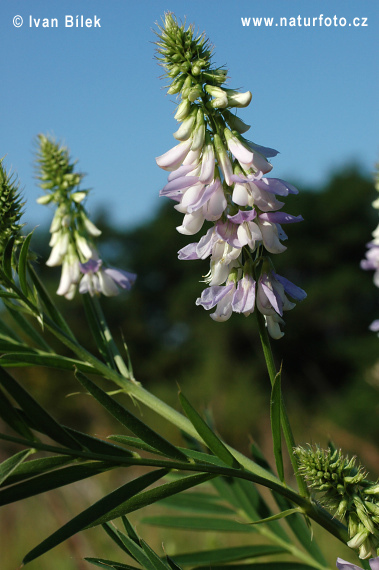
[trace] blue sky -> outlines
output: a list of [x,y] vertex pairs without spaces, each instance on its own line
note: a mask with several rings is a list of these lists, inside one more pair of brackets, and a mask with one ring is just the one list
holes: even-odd
[[[219,65],[225,64],[229,71],[229,87],[253,91],[252,103],[238,115],[251,126],[248,137],[256,143],[276,148],[282,153],[273,160],[273,175],[301,185],[316,185],[324,182],[334,168],[357,162],[369,173],[379,158],[378,130],[378,54],[379,4],[370,0],[310,0],[230,1],[130,0],[90,0],[53,2],[46,0],[8,0],[0,5],[0,36],[2,58],[0,156],[6,155],[6,165],[17,172],[28,204],[26,218],[31,225],[42,224],[51,218],[52,212],[34,202],[41,193],[36,184],[33,167],[34,140],[38,133],[50,133],[67,144],[73,157],[79,160],[78,168],[88,174],[83,185],[94,189],[87,207],[93,213],[99,207],[109,209],[116,224],[131,227],[152,215],[159,201],[158,193],[167,175],[157,167],[154,158],[176,144],[171,134],[176,130],[174,97],[165,95],[160,69],[154,59],[153,30],[165,11],[172,11],[206,33],[215,47],[214,61]],[[242,26],[241,17],[274,17],[274,25],[281,18],[318,18],[322,14],[324,18],[346,18],[346,26],[320,26],[317,19],[315,27]],[[65,28],[65,15],[100,18],[101,28]],[[59,28],[42,28],[42,18],[57,18]],[[21,15],[25,23],[17,29],[12,22],[15,15]],[[41,22],[39,27],[29,27],[29,16]],[[353,26],[353,18],[359,18],[363,26]]]

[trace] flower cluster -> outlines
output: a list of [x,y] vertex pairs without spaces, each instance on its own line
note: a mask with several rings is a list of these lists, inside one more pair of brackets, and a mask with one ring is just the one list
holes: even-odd
[[[367,270],[374,270],[374,284],[379,288],[379,223],[375,230],[372,232],[373,240],[367,244],[368,249],[366,253],[366,259],[361,261],[361,268]],[[370,330],[377,332],[379,337],[379,319],[375,319],[370,326]],[[379,164],[375,187],[379,193]],[[379,196],[372,204],[375,209],[379,210]]]
[[294,449],[298,460],[299,470],[310,488],[323,493],[322,502],[342,520],[347,521],[350,540],[347,544],[350,548],[359,550],[359,558],[364,559],[379,555],[379,484],[371,482],[366,479],[366,474],[361,466],[356,467],[356,458],[349,459],[343,456],[340,450],[324,450],[318,447],[313,448],[310,446],[305,449],[301,447]]
[[5,247],[10,238],[15,238],[16,242],[21,242],[20,233],[23,226],[20,222],[22,215],[22,205],[19,189],[19,185],[16,177],[6,172],[3,163],[3,159],[0,159],[0,206],[1,210],[0,223],[0,255],[2,255]]
[[36,200],[41,204],[55,203],[56,209],[50,228],[51,238],[49,245],[52,249],[46,264],[50,266],[62,266],[61,278],[57,293],[69,299],[73,298],[79,285],[79,293],[101,294],[112,296],[119,294],[119,289],[130,289],[136,278],[134,274],[113,268],[103,268],[103,262],[99,258],[93,239],[99,236],[101,232],[89,219],[84,207],[83,202],[88,194],[88,190],[80,190],[79,186],[84,174],[74,172],[75,163],[71,162],[67,148],[44,136],[39,134],[38,169],[38,176],[41,188],[48,192]]
[[248,316],[256,307],[264,315],[270,335],[274,338],[282,337],[283,312],[294,307],[293,301],[299,301],[307,297],[304,291],[283,277],[277,275],[268,254],[279,254],[287,249],[282,243],[287,237],[281,225],[299,222],[303,219],[280,211],[284,203],[278,199],[298,192],[294,187],[283,180],[265,176],[273,169],[268,159],[279,154],[276,150],[255,144],[242,136],[250,127],[229,110],[246,107],[251,101],[251,92],[242,93],[222,86],[228,73],[222,68],[211,69],[211,49],[204,35],[195,36],[193,26],[186,29],[170,13],[165,16],[164,26],[159,28],[157,47],[158,57],[171,82],[168,93],[180,95],[180,101],[174,118],[181,124],[173,136],[179,141],[177,145],[156,159],[158,166],[169,172],[168,181],[159,194],[176,201],[175,209],[185,215],[183,221],[177,229],[181,234],[192,235],[200,231],[206,222],[213,224],[202,238],[179,251],[179,260],[210,258],[210,270],[204,281],[209,285],[196,303],[208,310],[216,307],[211,316],[216,321],[226,321],[234,311]]

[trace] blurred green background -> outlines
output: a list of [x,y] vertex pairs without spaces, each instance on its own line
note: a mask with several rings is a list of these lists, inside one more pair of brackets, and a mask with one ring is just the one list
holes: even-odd
[[[349,165],[333,174],[324,188],[300,188],[299,196],[289,196],[283,209],[294,215],[302,214],[305,221],[287,228],[287,252],[273,258],[277,271],[307,291],[309,297],[285,315],[285,337],[272,343],[278,366],[283,361],[283,389],[297,443],[317,442],[326,446],[330,437],[349,454],[357,454],[374,479],[379,471],[379,349],[379,339],[367,327],[379,314],[378,291],[372,282],[372,272],[362,272],[359,265],[378,220],[371,203],[377,195],[371,177],[361,172],[359,167]],[[102,301],[109,324],[121,348],[124,337],[131,355],[135,377],[148,389],[178,409],[178,385],[199,410],[209,410],[223,439],[246,454],[251,440],[256,441],[271,460],[271,441],[268,410],[270,391],[254,315],[247,318],[235,314],[225,323],[214,322],[202,308],[194,305],[204,286],[200,279],[208,272],[209,261],[178,261],[177,251],[192,240],[175,232],[183,217],[174,210],[170,201],[162,201],[162,205],[153,218],[133,229],[114,227],[106,211],[99,212],[93,221],[103,230],[99,250],[109,264],[138,273],[136,285],[130,293]],[[130,476],[129,471],[96,479],[3,509],[0,527],[3,556],[1,570],[12,570],[17,567],[26,551],[81,509],[100,497],[102,488],[106,489]],[[73,376],[46,369],[35,368],[12,370],[60,422],[102,437],[115,432],[115,428],[99,407],[83,394],[67,396],[79,390]],[[48,228],[37,228],[31,246],[40,256],[37,269],[82,344],[96,353],[96,348],[86,324],[79,294],[71,303],[55,295],[61,268],[50,269],[43,264],[49,255]],[[31,570],[79,570],[91,567],[79,558],[96,554],[104,557],[113,555],[102,550],[112,546],[95,530],[72,540],[29,566]],[[155,545],[181,544],[179,533],[139,528],[146,540]],[[175,429],[147,410],[141,410],[145,420],[174,442],[180,443],[180,436]],[[193,547],[228,544],[229,538],[212,536],[198,538],[193,532]],[[344,548],[334,541],[326,549],[331,565],[337,556],[349,556]],[[181,540],[188,551],[192,539],[187,538]],[[3,460],[10,448],[3,446]]]

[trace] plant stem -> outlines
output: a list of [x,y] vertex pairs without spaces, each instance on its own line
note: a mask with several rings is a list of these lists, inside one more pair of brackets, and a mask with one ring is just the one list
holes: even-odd
[[[302,477],[298,474],[298,467],[296,459],[294,455],[293,450],[296,445],[283,399],[281,395],[281,421],[283,432],[289,455],[291,463],[301,496],[309,497],[309,493],[305,482]],[[264,317],[259,311],[256,311],[256,315],[258,323],[260,337],[262,346],[267,368],[271,383],[273,385],[277,372],[274,360],[269,337],[265,324]]]
[[[189,463],[163,459],[152,459],[137,457],[127,457],[105,455],[88,451],[74,450],[69,448],[59,447],[33,441],[33,448],[54,453],[90,460],[106,461],[117,467],[134,465],[166,468],[170,470],[190,471],[194,472],[214,474],[219,476],[239,478],[262,485],[280,493],[293,503],[298,505],[308,516],[328,530],[333,535],[344,543],[348,541],[347,530],[343,525],[334,519],[325,511],[317,505],[313,505],[306,499],[287,487],[283,486],[279,479],[277,482],[267,481],[267,478],[248,471],[225,467],[203,462],[193,463]],[[0,439],[29,446],[31,442],[22,438],[9,436],[0,434]]]

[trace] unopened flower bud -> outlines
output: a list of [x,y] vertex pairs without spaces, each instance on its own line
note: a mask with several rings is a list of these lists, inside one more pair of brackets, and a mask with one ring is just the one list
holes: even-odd
[[54,194],[48,194],[40,197],[36,200],[38,204],[44,205],[49,204],[54,198]]
[[250,126],[246,124],[240,119],[229,111],[225,109],[222,113],[226,121],[232,130],[234,130],[241,134],[245,133],[246,132],[250,129]]
[[98,237],[102,233],[101,230],[96,227],[87,216],[83,215],[82,216],[82,217],[85,228],[90,235],[94,237]]
[[184,99],[179,105],[175,115],[174,118],[178,121],[182,121],[189,115],[191,108],[191,104],[189,100],[188,99]]
[[205,60],[201,59],[198,60],[192,63],[192,74],[195,75],[195,76],[200,74],[203,66],[204,67],[205,67],[207,63]]
[[240,93],[234,90],[225,90],[227,94],[228,104],[229,107],[237,107],[241,108],[246,107],[250,104],[252,97],[250,90],[244,93]]
[[86,198],[87,194],[87,192],[83,191],[79,191],[71,194],[71,197],[75,203],[80,203]]
[[194,102],[195,100],[203,95],[203,93],[201,85],[197,85],[190,89],[190,90],[188,94],[188,98],[190,102]]
[[347,542],[347,546],[348,546],[353,549],[358,548],[363,544],[369,535],[369,531],[365,528],[362,527],[364,526],[359,525],[360,530],[358,532],[352,539]]
[[185,79],[186,78],[182,75],[179,77],[174,81],[172,83],[170,87],[167,92],[170,95],[176,94],[180,92],[183,86]]
[[196,119],[196,108],[182,123],[178,130],[172,135],[178,140],[183,141],[188,140],[192,133]]
[[205,135],[205,125],[203,113],[200,108],[197,113],[196,126],[193,137],[193,142],[191,146],[191,150],[195,151],[202,148],[204,143]]
[[192,87],[192,78],[189,76],[187,76],[185,80],[181,91],[181,95],[183,99],[187,98],[190,91]]

